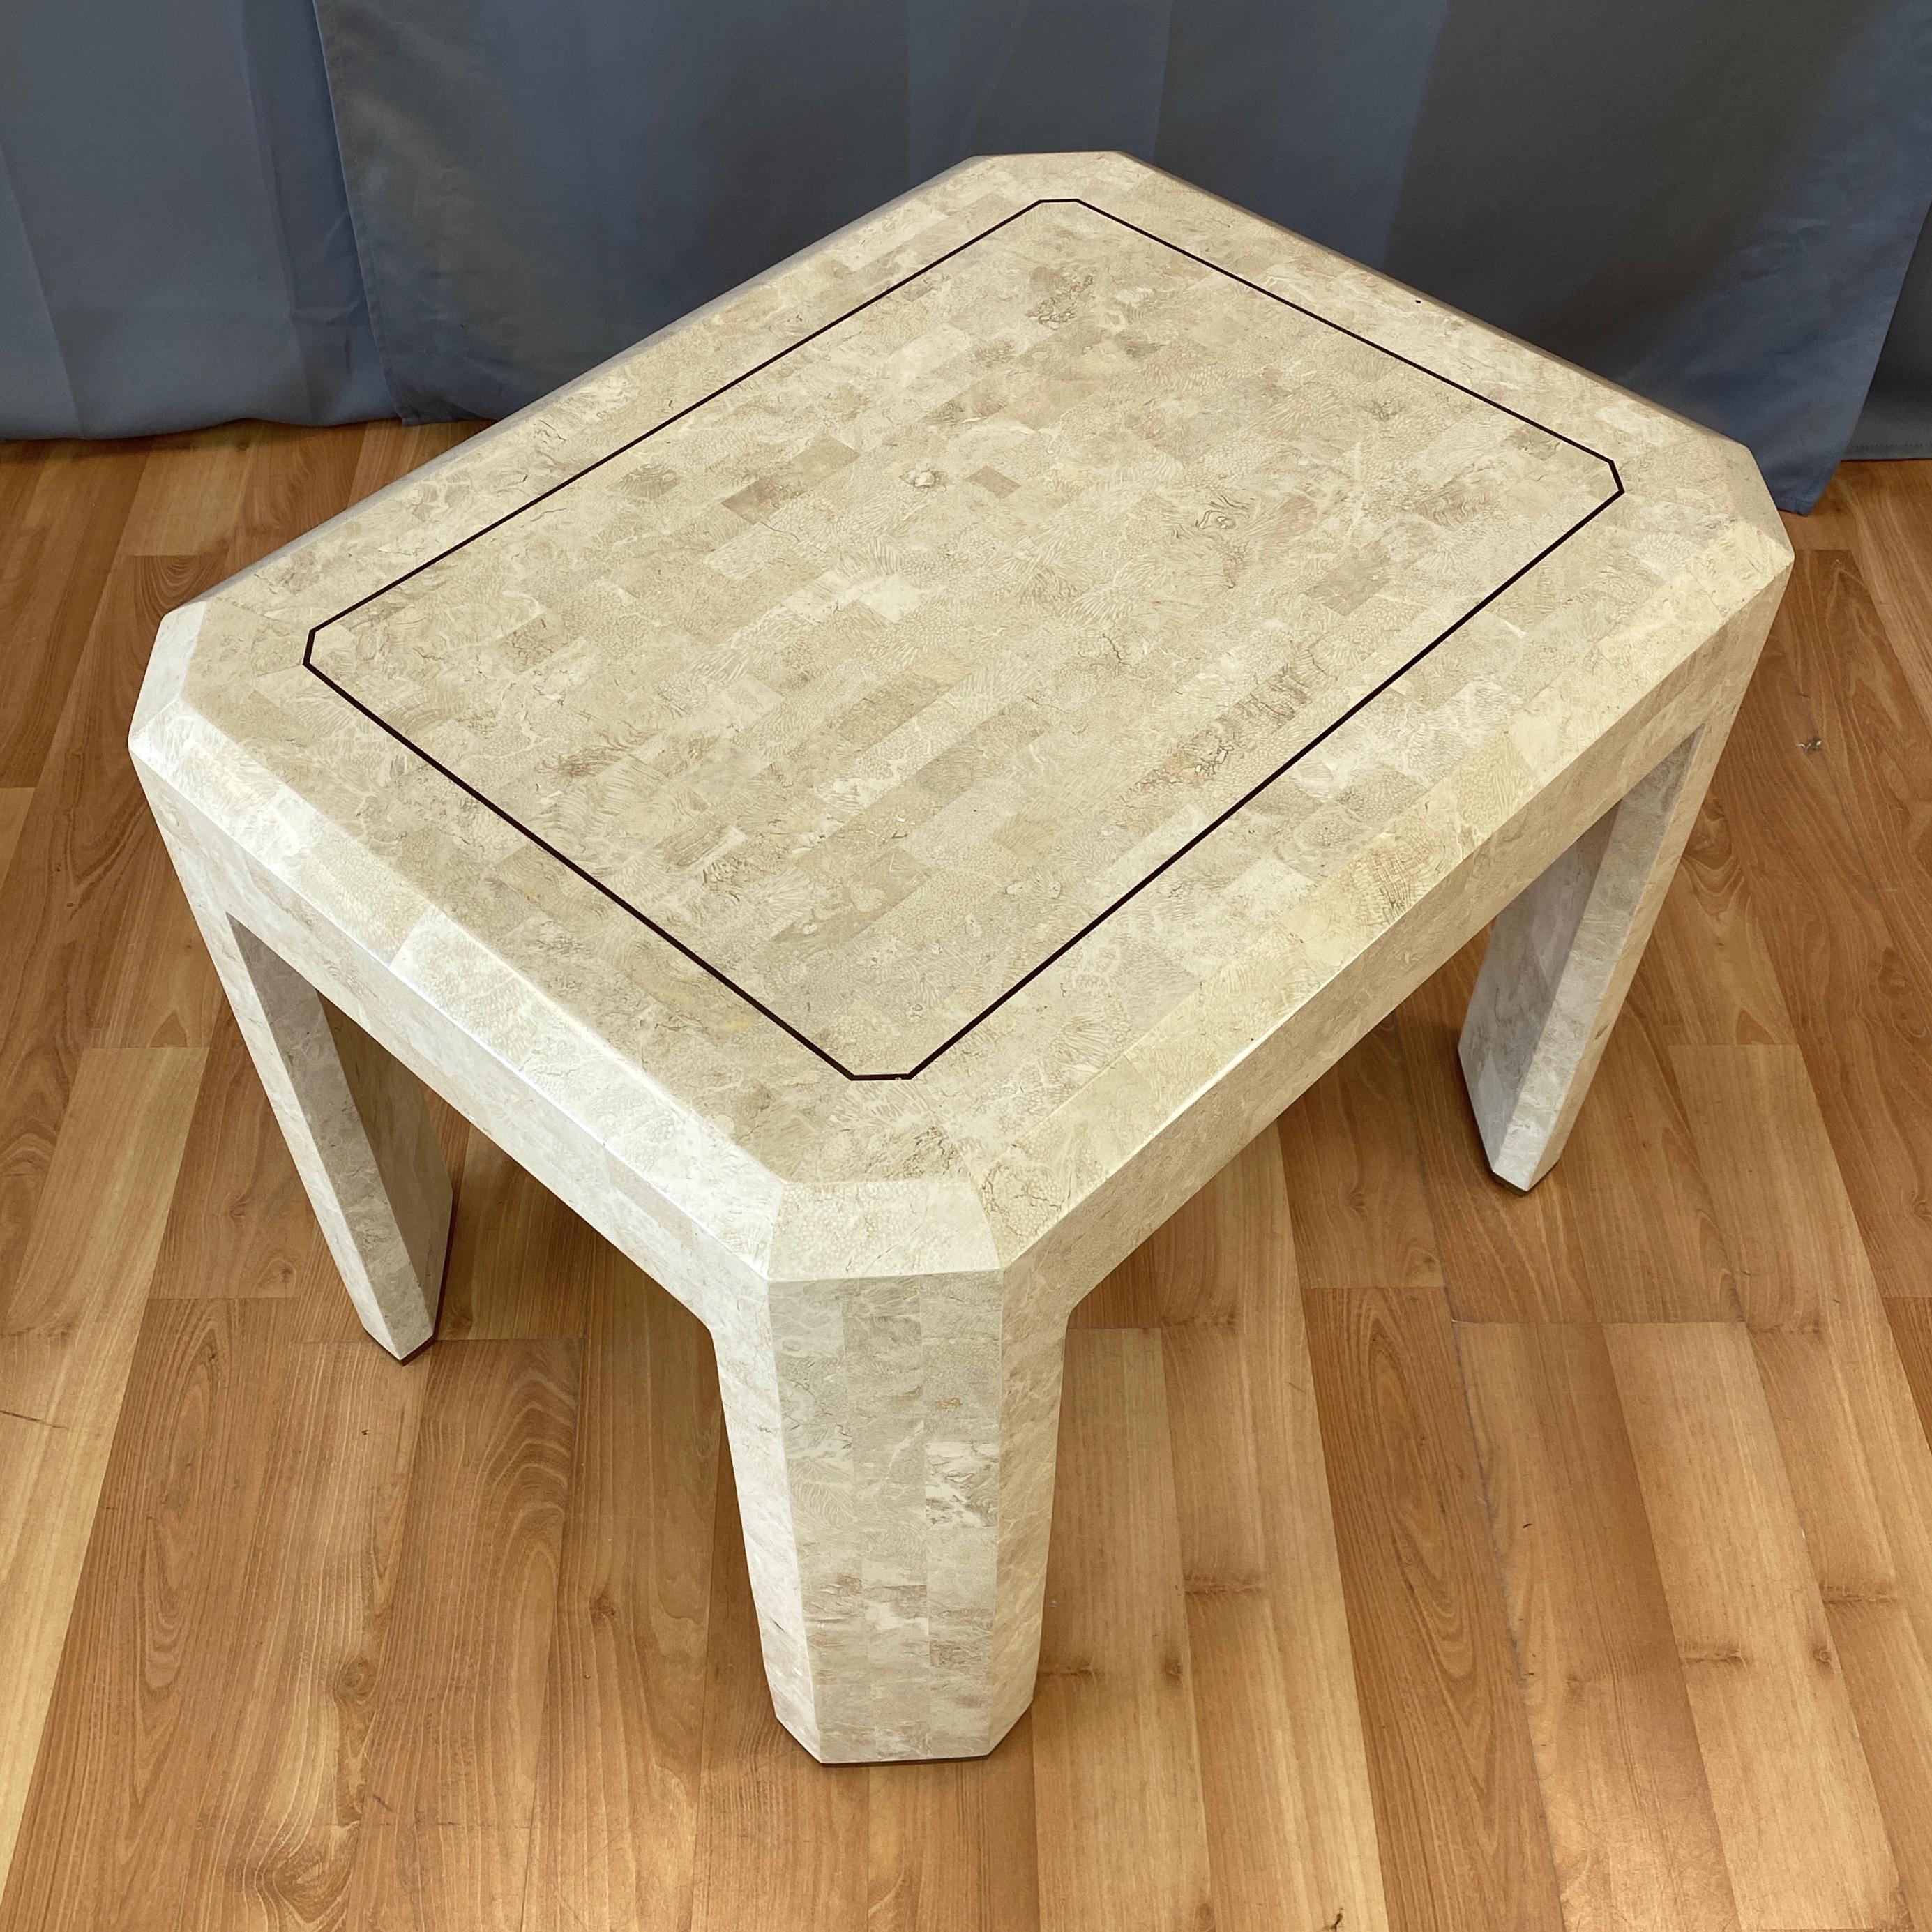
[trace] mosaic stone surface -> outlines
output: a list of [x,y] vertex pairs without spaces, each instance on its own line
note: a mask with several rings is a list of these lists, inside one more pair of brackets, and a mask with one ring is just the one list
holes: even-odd
[[1604,457],[1081,200],[1036,202],[316,630],[310,661],[382,723],[853,1074],[917,1069],[1530,566],[1616,498],[1616,472]]

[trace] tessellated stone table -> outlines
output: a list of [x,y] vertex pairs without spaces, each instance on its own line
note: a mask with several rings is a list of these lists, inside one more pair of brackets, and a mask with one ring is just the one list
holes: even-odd
[[1740,448],[1133,161],[1064,154],[968,163],[734,292],[168,617],[132,734],[140,774],[361,1318],[398,1356],[431,1336],[451,1202],[419,1076],[691,1307],[713,1335],[771,1690],[784,1723],[825,1760],[947,1756],[988,1750],[1028,1702],[1035,1673],[1066,1317],[1082,1294],[1455,949],[1497,919],[1462,1045],[1472,1102],[1496,1173],[1528,1187],[1558,1156],[1615,1016],[1778,598],[1790,553],[1754,466]]

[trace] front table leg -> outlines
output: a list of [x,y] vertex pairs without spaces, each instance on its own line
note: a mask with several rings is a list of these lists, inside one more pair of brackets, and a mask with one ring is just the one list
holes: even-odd
[[304,979],[246,928],[190,895],[230,1001],[358,1318],[373,1338],[400,1359],[424,1345],[434,1334],[452,1208],[452,1187],[421,1084],[382,1047],[324,1001]]
[[997,1277],[939,1276],[780,1286],[714,1330],[723,1402],[770,1688],[780,1720],[824,1762],[978,1756],[994,1748],[1033,1696],[1050,1520],[1064,1322],[1015,1322],[1004,1316]]
[[1460,1060],[1490,1166],[1501,1179],[1527,1190],[1556,1163],[1570,1132],[1687,841],[1726,734],[1708,726],[1678,746],[1515,898],[1496,920],[1460,1039]]

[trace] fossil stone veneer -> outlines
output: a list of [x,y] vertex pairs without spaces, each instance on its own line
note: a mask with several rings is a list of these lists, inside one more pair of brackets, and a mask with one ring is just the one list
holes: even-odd
[[1028,1704],[1035,1674],[1066,1318],[1082,1294],[1449,954],[1500,913],[1462,1044],[1474,1106],[1496,1172],[1526,1187],[1556,1159],[1594,1067],[1778,600],[1790,552],[1750,458],[1736,446],[1129,159],[1082,154],[967,164],[744,286],[242,574],[163,624],[132,735],[142,778],[360,1316],[398,1355],[432,1334],[450,1204],[416,1073],[689,1306],[713,1335],[771,1690],[786,1726],[828,1761],[986,1752]]

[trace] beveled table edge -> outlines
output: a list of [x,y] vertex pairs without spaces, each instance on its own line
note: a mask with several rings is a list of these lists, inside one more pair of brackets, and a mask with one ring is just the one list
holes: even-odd
[[[1363,932],[1263,1030],[1241,1033],[1236,1016],[1252,998],[1252,982],[1289,964],[1289,934],[1278,947],[1256,947],[1170,1011],[1068,1103],[970,1172],[802,1181],[759,1161],[361,847],[333,883],[324,867],[278,864],[264,820],[303,802],[188,705],[182,677],[203,614],[229,589],[366,507],[353,506],[164,620],[130,729],[130,748],[146,780],[161,786],[246,854],[298,918],[329,927],[600,1145],[616,1175],[632,1181],[768,1282],[982,1272],[1013,1268],[1107,1182],[1132,1168],[1205,1094],[1294,1024],[1308,1003],[1389,929]],[[1680,664],[1789,568],[1790,549],[1748,451],[1696,424],[1682,423],[1726,472],[1732,521],[1631,620],[1596,642],[1582,662],[1592,669],[1589,698],[1569,719],[1568,748],[1558,754],[1545,784],[1653,696]],[[837,239],[827,237],[389,486],[406,488],[718,310]],[[1049,1210],[1027,1206],[1028,1178],[1059,1166],[1103,1110],[1113,1149],[1086,1184],[1058,1192]],[[1386,841],[1416,830],[1489,747],[1486,743],[1322,885],[1318,897],[1345,898]],[[1462,818],[1459,856],[1420,875],[1418,904],[1510,821],[1504,813],[1485,830]],[[380,871],[385,914],[372,920],[358,902],[356,873]],[[734,1174],[748,1186],[732,1216],[719,1214],[718,1180]],[[1689,600],[1703,607],[1690,629],[1658,608]],[[1679,648],[1645,656],[1642,641],[1676,638]],[[506,998],[517,1008],[513,1029],[491,1024]],[[1228,1001],[1225,981],[1247,982],[1250,1000]],[[923,182],[885,208],[928,192]]]

